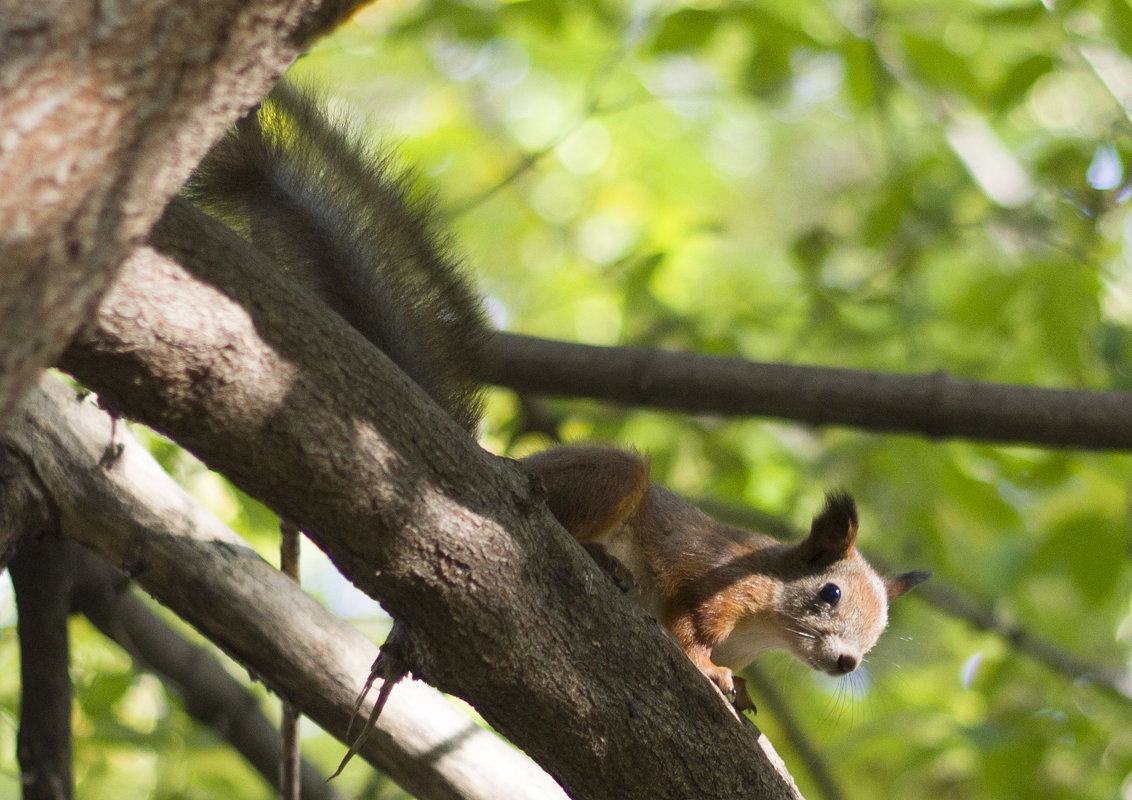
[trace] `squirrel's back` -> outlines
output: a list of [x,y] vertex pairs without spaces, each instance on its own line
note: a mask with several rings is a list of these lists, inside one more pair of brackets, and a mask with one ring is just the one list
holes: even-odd
[[312,92],[283,83],[209,152],[186,187],[186,196],[241,234],[311,290],[394,361],[461,425],[473,431],[480,416],[480,395],[475,373],[488,330],[482,306],[431,220],[427,203],[414,198],[406,176],[392,171],[389,158],[366,145],[356,131],[336,120],[332,123]]

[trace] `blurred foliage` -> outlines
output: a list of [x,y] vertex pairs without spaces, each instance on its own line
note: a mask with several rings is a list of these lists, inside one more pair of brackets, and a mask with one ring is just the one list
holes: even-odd
[[[1102,390],[1132,390],[1132,231],[1126,163],[1132,161],[1132,6],[1125,0],[942,0],[613,3],[606,0],[385,0],[362,11],[293,67],[394,145],[437,198],[500,326],[512,330],[601,344],[632,343],[790,362],[907,372],[943,370],[971,379]],[[759,420],[694,418],[562,400],[548,403],[565,438],[617,441],[652,453],[656,477],[686,495],[765,509],[804,526],[828,487],[850,487],[862,505],[864,548],[892,565],[932,568],[937,580],[1066,652],[1132,680],[1132,618],[1128,456],[877,435]],[[912,595],[895,606],[892,628],[870,657],[866,675],[832,682],[775,653],[760,661],[787,698],[846,798],[1132,798],[1132,703],[1060,673]],[[76,663],[80,795],[122,797],[127,774],[150,776],[141,797],[256,796],[239,761],[183,719],[177,704],[115,657]],[[268,554],[275,543],[270,516],[170,450],[167,463]],[[524,429],[517,399],[501,391],[492,398],[485,445],[519,455],[546,443]],[[3,682],[4,797],[15,796],[13,748],[16,686]],[[775,717],[758,716],[809,798],[821,796]],[[129,722],[127,697],[149,697],[148,729]],[[329,765],[341,752],[322,737],[311,748]],[[79,653],[111,647],[78,630]],[[13,664],[11,632],[4,633],[0,658]]]

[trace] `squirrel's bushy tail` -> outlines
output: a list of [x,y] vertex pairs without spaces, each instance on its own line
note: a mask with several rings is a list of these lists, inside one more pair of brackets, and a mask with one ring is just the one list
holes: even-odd
[[311,92],[281,83],[257,110],[244,119],[209,152],[186,187],[186,196],[241,234],[309,288],[393,360],[459,423],[473,432],[481,411],[480,392],[474,374],[488,330],[483,308],[437,230],[430,224],[427,203],[413,199],[405,175],[391,171],[389,159],[365,144],[355,129],[331,122]]

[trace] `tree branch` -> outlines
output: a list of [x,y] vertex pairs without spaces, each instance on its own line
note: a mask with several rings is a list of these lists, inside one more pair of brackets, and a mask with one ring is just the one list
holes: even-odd
[[[154,669],[184,697],[188,714],[219,731],[269,781],[279,781],[280,736],[259,710],[257,703],[206,651],[187,642],[127,591],[128,581],[121,573],[74,543],[59,539],[58,509],[36,474],[33,460],[8,442],[0,441],[0,528],[24,543],[10,567],[19,610],[22,692],[19,752],[27,797],[59,798],[72,796],[70,729],[72,689],[68,674],[67,616],[82,610],[101,631],[149,668]],[[338,797],[312,765],[304,761],[302,775],[304,798],[334,800]]]
[[69,675],[69,636],[67,623],[73,583],[73,545],[51,537],[58,533],[58,513],[35,470],[34,463],[26,454],[0,441],[0,532],[3,538],[3,566],[14,552],[9,568],[18,608],[17,630],[20,642],[21,701],[17,751],[26,800],[62,800],[73,796],[71,733],[72,686]]
[[5,568],[21,545],[35,537],[47,534],[57,534],[59,527],[56,509],[36,473],[33,459],[22,451],[8,445],[4,440],[0,438],[0,569]]
[[[303,529],[363,591],[379,600],[409,631],[415,675],[470,702],[497,729],[524,748],[576,797],[654,798],[700,796],[798,797],[764,737],[745,727],[669,637],[612,586],[556,522],[517,469],[484,453],[387,359],[317,301],[296,289],[246,243],[185,205],[174,201],[152,238],[160,250],[191,266],[192,274],[147,247],[134,254],[100,310],[96,325],[65,354],[64,366],[113,404],[168,435]],[[728,767],[719,769],[719,753],[728,753]]]
[[18,609],[17,629],[20,645],[21,704],[17,751],[25,800],[69,800],[73,795],[71,733],[72,686],[69,674],[69,642],[68,623],[76,546],[48,536],[24,543],[9,566]]
[[[282,751],[274,763],[278,765],[278,787],[280,791],[281,800],[298,800],[306,794],[302,789],[302,763],[300,743],[300,718],[299,711],[289,699],[284,698],[282,703],[280,731],[283,745]],[[280,571],[300,585],[300,574],[301,532],[293,525],[284,521],[280,521]]]
[[[291,698],[312,720],[343,741],[351,721],[355,699],[378,649],[354,628],[330,614],[201,507],[163,471],[155,461],[120,425],[112,438],[112,420],[57,379],[46,375],[21,407],[4,445],[32,460],[59,511],[61,532],[124,568],[143,588],[192,624],[280,694]],[[360,755],[418,797],[439,800],[554,797],[558,787],[527,760],[430,689],[416,682],[399,685]]]
[[481,375],[484,381],[525,393],[591,398],[636,406],[648,406],[694,413],[777,417],[817,425],[847,425],[880,432],[907,432],[934,438],[948,437],[1087,449],[1132,449],[1132,397],[1125,393],[1060,390],[967,381],[941,372],[930,375],[902,375],[822,367],[758,363],[735,358],[634,347],[600,347],[497,332],[487,348]]

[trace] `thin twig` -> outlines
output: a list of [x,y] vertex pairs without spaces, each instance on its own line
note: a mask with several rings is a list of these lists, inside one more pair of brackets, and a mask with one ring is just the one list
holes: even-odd
[[[301,759],[298,708],[285,696],[282,700],[280,733],[282,741],[282,750],[280,762],[280,795],[283,800],[300,800],[301,792]],[[282,572],[296,582],[300,583],[299,565],[301,541],[301,533],[298,527],[282,519],[280,525],[281,538],[280,543],[280,568]]]

